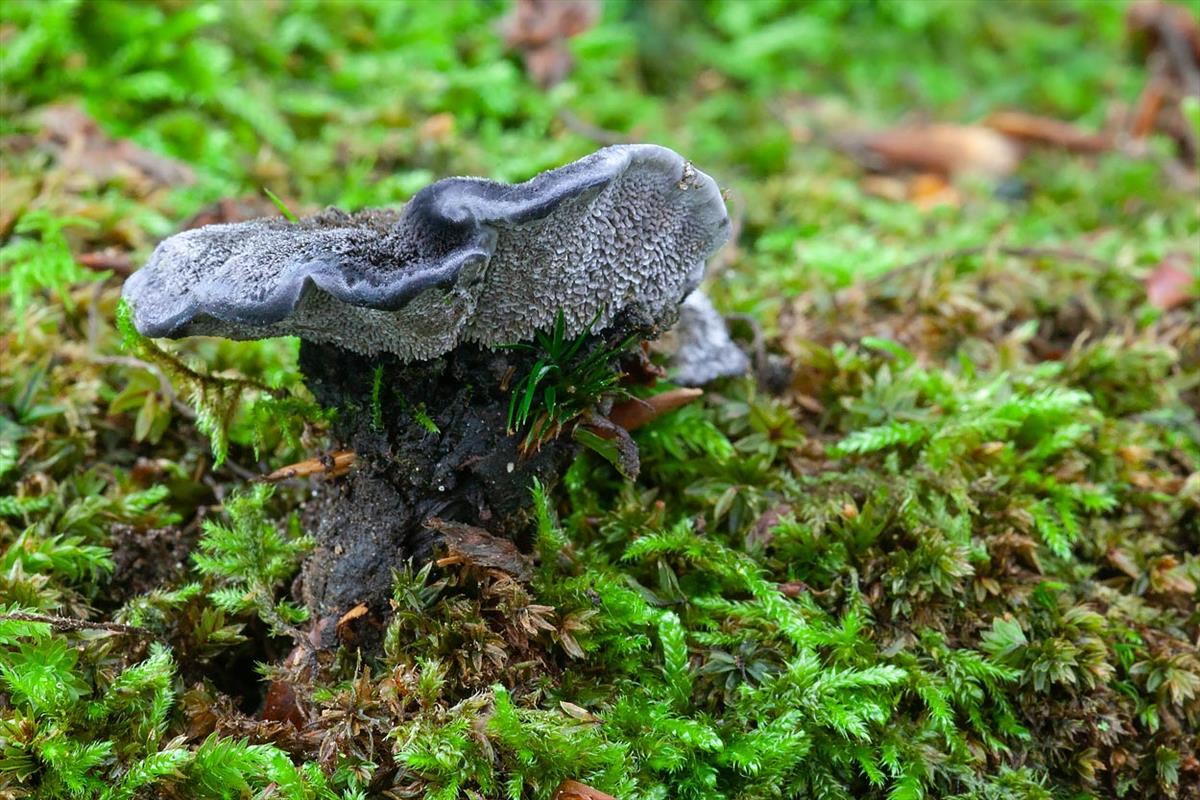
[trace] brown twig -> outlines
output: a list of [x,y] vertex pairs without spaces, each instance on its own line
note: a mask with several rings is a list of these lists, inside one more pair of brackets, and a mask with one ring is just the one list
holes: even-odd
[[1156,123],[1164,102],[1168,84],[1164,76],[1156,70],[1152,74],[1139,97],[1131,117],[1129,136],[1136,140],[1144,139],[1151,133]]
[[310,476],[316,474],[320,474],[330,477],[339,477],[347,473],[357,460],[357,454],[353,451],[343,450],[314,457],[276,470],[259,478],[268,482],[276,482],[293,478]]
[[1091,154],[1105,152],[1112,149],[1113,144],[1111,136],[1106,133],[1097,133],[1084,130],[1072,124],[1057,119],[1015,111],[998,111],[986,117],[985,125],[1012,138],[1023,141],[1060,147],[1071,152]]
[[95,622],[73,618],[24,612],[11,612],[0,615],[0,620],[20,621],[47,624],[56,630],[61,631],[79,632],[89,630],[98,630],[114,633],[150,637],[154,637],[153,633],[144,628],[119,623],[105,622]]
[[237,477],[246,481],[252,481],[260,479],[260,474],[250,469],[239,464],[227,455],[219,469],[227,469]]

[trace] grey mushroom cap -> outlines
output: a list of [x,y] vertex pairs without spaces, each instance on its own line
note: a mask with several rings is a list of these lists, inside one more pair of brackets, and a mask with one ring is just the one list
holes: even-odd
[[717,184],[673,151],[653,144],[608,147],[575,162],[512,186],[475,178],[448,178],[424,188],[400,211],[370,211],[352,215],[333,210],[291,224],[279,218],[210,226],[174,235],[161,243],[144,266],[126,281],[123,291],[139,333],[151,337],[220,336],[233,339],[296,336],[366,354],[391,353],[405,360],[429,360],[467,341],[493,346],[531,339],[536,331],[550,329],[561,309],[571,336],[594,321],[600,331],[625,311],[654,322],[670,322],[684,298],[700,283],[706,258],[729,238],[729,219]]

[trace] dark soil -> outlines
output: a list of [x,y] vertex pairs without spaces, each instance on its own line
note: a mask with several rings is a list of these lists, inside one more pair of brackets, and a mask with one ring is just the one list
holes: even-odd
[[186,575],[189,556],[199,536],[199,525],[184,528],[172,526],[142,530],[130,525],[118,524],[113,526],[113,540],[115,544],[112,555],[114,568],[111,584],[116,596],[109,600],[116,606],[135,596],[146,593],[163,584],[169,585],[180,581]]

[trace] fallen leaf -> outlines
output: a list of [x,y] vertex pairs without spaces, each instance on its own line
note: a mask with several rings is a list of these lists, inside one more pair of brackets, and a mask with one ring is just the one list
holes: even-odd
[[757,519],[745,536],[745,544],[748,549],[764,548],[770,546],[774,538],[773,530],[781,521],[785,517],[793,511],[793,507],[788,504],[777,504],[764,511]]
[[778,584],[778,589],[784,596],[795,599],[804,595],[810,592],[809,587],[802,581],[793,581]]
[[1189,269],[1186,263],[1187,257],[1181,254],[1172,254],[1164,258],[1145,280],[1147,299],[1150,304],[1162,310],[1167,311],[1182,305],[1200,296],[1197,290],[1200,283],[1200,274],[1194,269]]
[[521,52],[524,58],[527,73],[541,88],[548,88],[562,81],[573,69],[573,59],[566,44],[568,39],[590,28],[599,19],[599,3],[595,0],[517,0],[509,14],[501,20],[500,28],[508,46]]
[[560,708],[568,715],[576,719],[584,722],[595,723],[600,722],[599,718],[586,709],[572,703],[565,701],[559,701]]
[[456,125],[455,117],[450,112],[443,112],[432,115],[420,125],[419,132],[421,140],[430,140],[444,143],[454,132]]
[[63,103],[47,106],[37,115],[42,128],[39,138],[43,147],[55,155],[63,169],[85,175],[100,183],[123,179],[131,183],[134,189],[144,192],[157,188],[194,184],[194,172],[185,164],[146,150],[126,139],[114,139],[105,134],[98,124],[77,105]]
[[864,191],[872,196],[895,202],[903,202],[909,199],[909,181],[904,177],[889,175],[874,174],[865,176],[861,184]]
[[940,205],[948,205],[954,207],[960,206],[963,198],[943,174],[923,172],[918,174],[888,175],[876,174],[865,176],[862,182],[862,188],[867,194],[896,202],[910,202],[922,210],[927,210]]
[[462,523],[430,517],[424,525],[440,534],[439,546],[445,551],[445,555],[436,561],[438,566],[462,564],[503,571],[522,582],[527,582],[533,579],[533,569],[529,557],[519,551],[511,540],[495,536],[482,528]]
[[1132,556],[1127,552],[1119,548],[1110,548],[1107,553],[1107,558],[1110,564],[1129,577],[1136,579],[1141,576],[1141,570],[1137,565]]
[[962,198],[958,191],[951,185],[945,176],[935,173],[921,173],[912,177],[908,185],[908,198],[918,209],[927,210],[939,206],[947,206],[956,207],[961,205]]
[[1012,173],[1018,165],[1021,157],[1019,146],[1004,135],[983,125],[930,124],[902,126],[879,132],[842,135],[837,142],[838,146],[855,157],[868,169],[883,172],[898,172],[907,171],[933,173],[948,177],[975,174],[993,177],[1002,177]]
[[1128,467],[1137,467],[1149,460],[1154,453],[1150,448],[1140,445],[1129,445],[1117,448],[1115,452],[1124,462]]
[[677,409],[694,401],[703,395],[703,391],[696,388],[678,388],[644,398],[631,398],[615,404],[608,415],[608,419],[627,431],[632,431],[673,410]]
[[111,271],[121,276],[128,276],[135,270],[129,253],[110,247],[104,250],[86,253],[80,255],[75,259],[80,265],[88,269],[99,271]]
[[269,721],[284,722],[289,722],[298,729],[303,728],[307,721],[304,714],[299,705],[297,697],[291,684],[280,680],[276,680],[271,682],[268,688],[261,714],[261,719]]
[[617,800],[613,796],[579,782],[567,779],[558,788],[553,796],[553,800]]

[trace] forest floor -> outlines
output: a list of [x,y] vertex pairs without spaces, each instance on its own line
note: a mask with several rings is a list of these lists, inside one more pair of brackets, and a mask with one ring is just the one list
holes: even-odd
[[[1167,104],[1153,120],[1137,113],[1167,58],[1119,3],[814,2],[797,14],[785,2],[608,3],[600,19],[550,14],[551,36],[510,21],[501,3],[5,2],[0,7],[0,797],[691,798],[1033,798],[1200,797],[1200,322],[1195,168],[1178,154],[1200,138],[1200,106]],[[736,237],[711,260],[706,288],[754,360],[754,375],[709,386],[701,399],[636,431],[643,469],[634,483],[589,451],[559,485],[534,492],[535,569],[518,577],[468,560],[399,570],[382,652],[344,646],[316,661],[293,653],[292,626],[304,624],[290,585],[308,546],[299,518],[317,475],[267,486],[259,476],[323,453],[325,422],[304,416],[295,341],[186,340],[162,346],[193,371],[172,381],[148,344],[118,326],[120,285],[163,237],[184,227],[280,213],[265,189],[296,211],[395,205],[447,174],[520,180],[617,141],[651,141],[677,149],[726,188]]]

